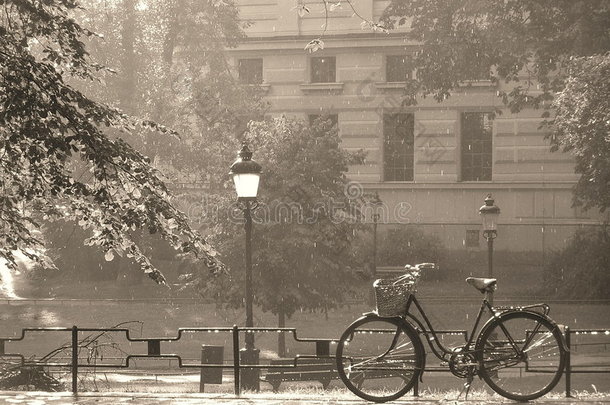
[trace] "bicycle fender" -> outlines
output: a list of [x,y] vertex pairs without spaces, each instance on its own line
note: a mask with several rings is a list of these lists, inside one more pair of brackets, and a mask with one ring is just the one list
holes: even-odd
[[[414,344],[417,344],[422,354],[422,367],[420,371],[419,378],[420,382],[423,382],[423,372],[425,371],[426,359],[426,352],[422,341],[420,336],[420,332],[417,327],[413,326],[408,320],[404,318],[399,316],[393,317],[381,317],[375,312],[367,312],[360,317],[351,323],[353,324],[362,320],[362,319],[369,318],[392,319],[396,321],[400,324],[400,326],[413,331],[415,336],[417,336],[417,340],[414,340]],[[418,319],[412,318],[416,321]]]
[[[405,318],[400,318],[401,323],[405,328],[409,328],[413,330],[416,334],[418,338],[416,343],[421,350],[422,355],[423,353],[422,360],[422,368],[420,372],[419,379],[420,382],[423,382],[423,374],[425,370],[426,362],[426,353],[424,345],[420,335],[421,331]],[[407,316],[415,321],[421,325],[417,319],[412,314],[407,313]]]
[[509,310],[496,314],[485,322],[485,323],[478,334],[475,345],[475,348],[477,351],[476,355],[478,356],[480,352],[479,349],[481,345],[481,338],[485,331],[490,327],[491,323],[498,319],[502,319],[510,314],[517,313],[528,313],[543,317],[553,326],[553,331],[558,330],[560,333],[561,339],[560,341],[563,349],[566,353],[570,351],[565,340],[565,335],[557,323],[553,319],[542,313],[535,311],[524,309],[515,309],[513,310]]

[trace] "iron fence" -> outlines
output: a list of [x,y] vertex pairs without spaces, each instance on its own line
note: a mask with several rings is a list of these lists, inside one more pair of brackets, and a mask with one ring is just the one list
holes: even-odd
[[[70,327],[56,327],[22,328],[20,336],[0,338],[0,358],[17,358],[21,366],[37,366],[69,369],[71,373],[71,390],[74,394],[78,393],[78,376],[81,369],[126,369],[132,365],[132,361],[139,358],[152,359],[175,359],[179,368],[190,369],[231,369],[234,376],[234,393],[239,396],[241,392],[240,378],[243,370],[261,369],[270,370],[275,369],[298,368],[300,359],[334,359],[331,345],[336,343],[337,339],[319,338],[299,338],[296,328],[247,328],[235,326],[231,327],[178,328],[176,336],[144,338],[131,336],[130,328],[81,328],[74,326]],[[297,342],[310,343],[315,346],[315,354],[296,354],[289,364],[274,365],[270,364],[240,364],[240,335],[247,333],[287,333]],[[224,362],[214,363],[192,362],[177,354],[163,352],[161,342],[177,342],[187,333],[226,333],[231,335],[232,363],[228,365]],[[593,346],[603,346],[606,351],[610,343],[610,329],[572,329],[564,327],[564,336],[569,349],[565,369],[565,397],[571,397],[572,374],[588,374],[610,373],[610,355],[605,364],[596,357],[597,362],[589,364],[585,363],[573,364],[574,353]],[[112,357],[120,362],[111,364],[86,361],[79,361],[80,355],[79,333],[123,333],[128,342],[145,343],[147,348],[145,353],[126,354],[124,358]],[[56,361],[28,359],[21,353],[6,353],[6,343],[23,341],[29,332],[65,333],[70,335],[70,346],[63,348],[71,354],[67,357],[61,357]],[[436,332],[441,336],[452,335],[467,338],[467,332],[463,330],[447,330]],[[599,337],[608,341],[574,342],[575,337]],[[426,366],[425,372],[449,372],[448,367]],[[419,391],[417,383],[412,394],[418,397]]]

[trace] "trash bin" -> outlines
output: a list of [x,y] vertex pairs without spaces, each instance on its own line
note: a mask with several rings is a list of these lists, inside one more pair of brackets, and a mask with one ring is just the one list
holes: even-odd
[[[220,346],[202,345],[201,356],[201,364],[208,364],[219,365],[223,364],[224,358],[224,347]],[[223,369],[219,367],[201,367],[200,386],[200,392],[204,393],[204,388],[205,384],[222,384],[222,375]]]

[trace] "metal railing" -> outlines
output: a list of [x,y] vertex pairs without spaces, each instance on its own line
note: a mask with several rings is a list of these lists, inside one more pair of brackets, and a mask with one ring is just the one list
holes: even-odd
[[[264,369],[268,370],[277,368],[298,367],[299,359],[333,359],[330,345],[336,343],[338,339],[318,338],[302,338],[298,336],[296,328],[247,328],[235,326],[231,327],[197,328],[179,328],[175,337],[136,338],[131,336],[130,329],[126,328],[82,328],[74,327],[57,327],[23,328],[20,336],[0,338],[0,358],[18,358],[22,366],[38,366],[71,369],[71,390],[74,394],[78,393],[78,378],[80,369],[125,369],[130,367],[133,360],[140,358],[151,359],[176,359],[179,368],[190,369],[232,369],[234,377],[234,393],[239,396],[241,392],[240,376],[243,369]],[[291,335],[295,341],[315,344],[315,354],[296,354],[291,365],[255,364],[240,364],[240,335],[244,333],[286,333]],[[161,342],[174,342],[180,340],[185,334],[194,332],[221,333],[231,334],[233,359],[232,364],[220,363],[186,363],[180,355],[161,352]],[[79,334],[87,332],[104,333],[124,333],[128,342],[146,343],[147,349],[146,353],[127,354],[124,358],[112,357],[121,360],[120,364],[104,364],[79,361]],[[6,342],[14,342],[23,341],[28,332],[64,332],[70,334],[70,346],[65,348],[71,353],[69,357],[58,358],[60,361],[43,361],[25,358],[23,354],[6,352]],[[572,349],[568,353],[565,369],[565,397],[571,397],[572,375],[580,373],[610,373],[610,364],[572,365]],[[565,326],[564,335],[568,349],[576,347],[573,341],[573,335],[606,336],[610,338],[610,329],[571,329]],[[466,339],[468,332],[461,330],[437,331],[438,335],[461,335]],[[436,366],[426,367],[426,372],[449,372],[449,369]],[[593,343],[608,348],[610,342]],[[418,385],[416,384],[412,395],[418,396]]]
[[[199,328],[179,328],[176,337],[136,338],[131,336],[131,331],[127,328],[81,328],[74,326],[72,327],[56,327],[22,328],[20,336],[0,338],[0,358],[6,357],[19,359],[22,366],[38,366],[62,368],[69,368],[71,372],[71,391],[76,394],[78,390],[78,375],[80,369],[125,369],[131,366],[132,360],[139,359],[172,359],[177,360],[178,368],[191,369],[216,368],[233,370],[234,378],[234,391],[237,396],[241,394],[240,376],[243,369],[261,369],[286,368],[286,365],[250,364],[246,365],[240,364],[240,333],[259,333],[270,332],[291,334],[295,342],[315,343],[315,355],[309,354],[299,354],[294,357],[293,367],[297,368],[299,359],[314,358],[334,358],[330,354],[330,345],[335,339],[309,338],[298,337],[296,328],[242,328],[237,326],[229,327]],[[185,363],[182,356],[170,353],[161,353],[161,342],[174,342],[180,340],[188,332],[227,333],[232,335],[233,364],[195,363]],[[79,362],[79,334],[87,332],[106,333],[124,333],[127,342],[146,343],[147,347],[147,353],[129,354],[122,358],[120,364],[111,364],[84,362]],[[63,332],[70,333],[71,339],[69,361],[38,361],[25,358],[24,354],[16,353],[9,353],[5,352],[6,342],[24,341],[27,332]]]

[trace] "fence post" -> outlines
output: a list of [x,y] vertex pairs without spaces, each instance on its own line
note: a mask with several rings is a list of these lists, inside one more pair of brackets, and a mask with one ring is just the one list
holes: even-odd
[[565,368],[566,395],[568,398],[572,397],[571,394],[571,332],[569,326],[566,326],[564,330],[565,338],[567,349]]
[[72,363],[71,367],[72,377],[72,392],[75,396],[78,392],[78,385],[77,387],[78,381],[77,379],[78,375],[78,330],[77,326],[72,326],[72,337],[71,341],[72,347],[72,359],[71,357]]
[[241,396],[240,379],[240,362],[239,339],[239,330],[236,324],[233,327],[233,348],[234,370],[234,392],[237,396]]

